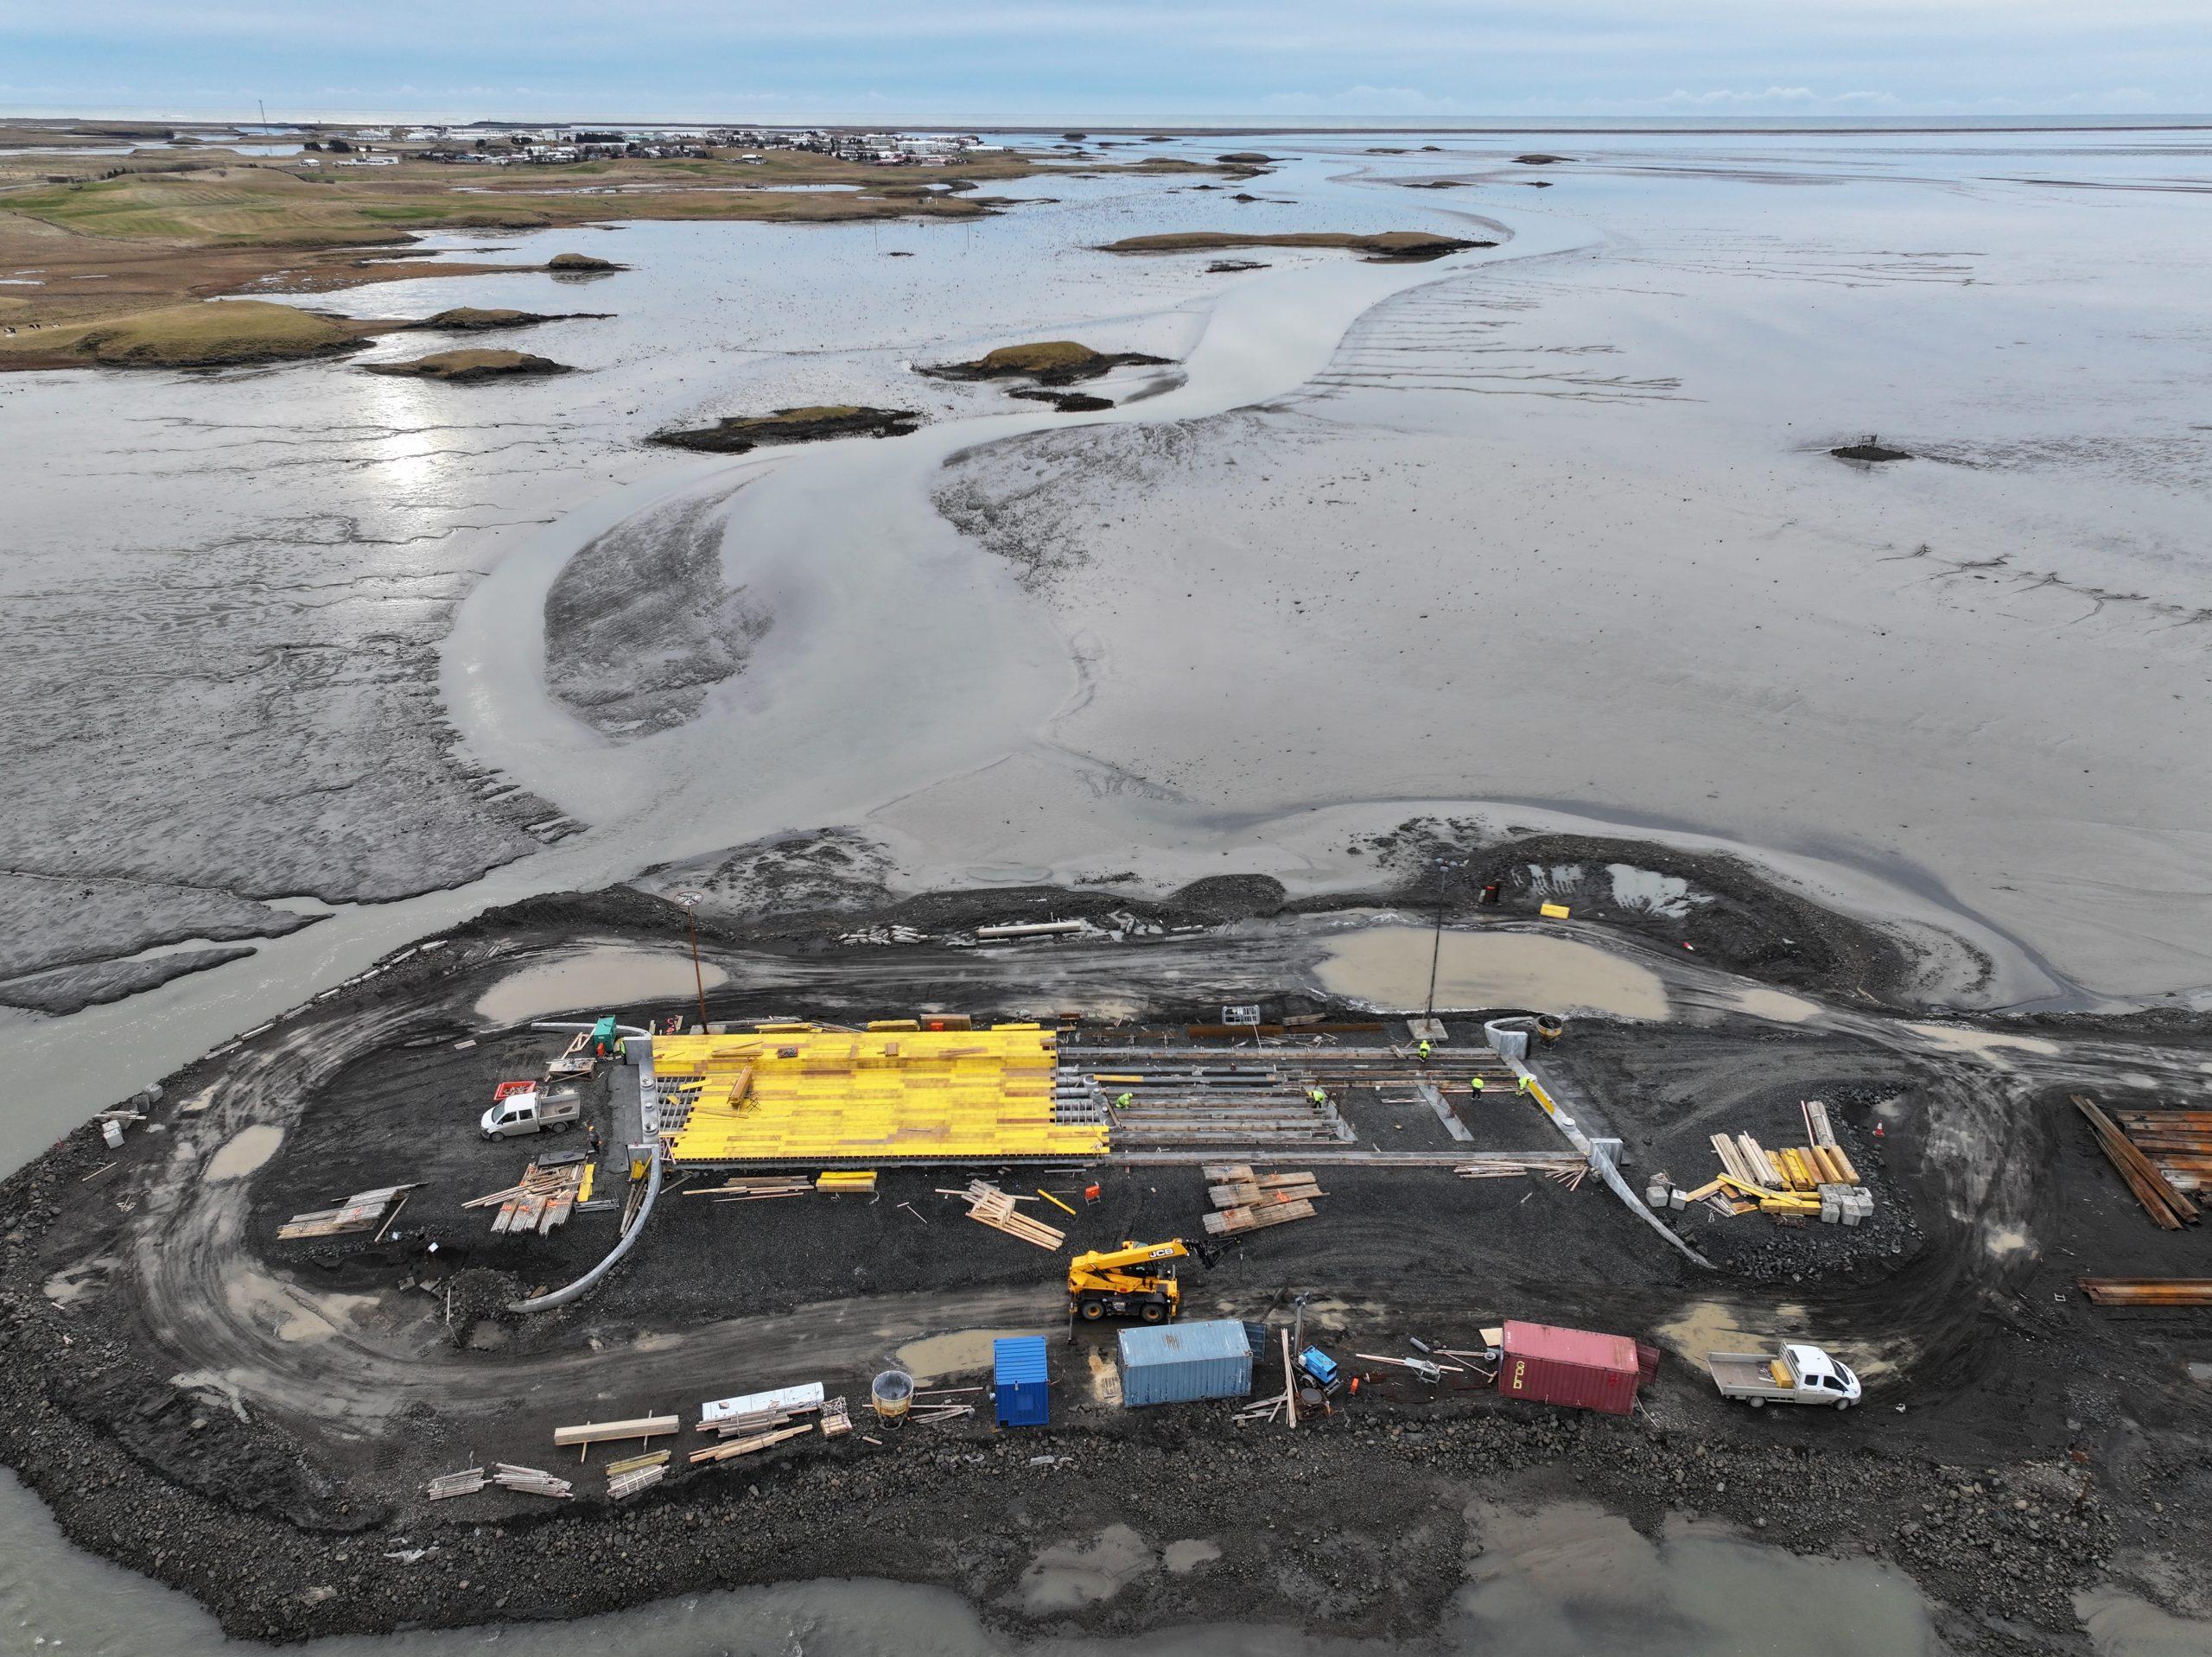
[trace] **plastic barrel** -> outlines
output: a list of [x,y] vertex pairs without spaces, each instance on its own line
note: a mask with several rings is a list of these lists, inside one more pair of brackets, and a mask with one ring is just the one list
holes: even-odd
[[907,1372],[893,1369],[877,1374],[871,1385],[871,1403],[879,1419],[887,1422],[902,1421],[909,1411],[914,1389],[914,1378]]

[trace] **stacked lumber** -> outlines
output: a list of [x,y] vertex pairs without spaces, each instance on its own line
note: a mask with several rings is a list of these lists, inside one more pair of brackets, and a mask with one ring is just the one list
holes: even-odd
[[505,1463],[497,1463],[492,1481],[507,1489],[557,1499],[571,1499],[574,1494],[571,1482],[542,1470]]
[[2165,1109],[2113,1110],[2107,1114],[2133,1144],[2141,1151],[2170,1185],[2184,1194],[2212,1190],[2212,1110]]
[[733,1177],[719,1186],[687,1189],[680,1194],[686,1198],[705,1197],[726,1202],[767,1200],[813,1194],[816,1186],[803,1176],[779,1176],[749,1177]]
[[2212,1279],[2133,1279],[2081,1277],[2076,1282],[2094,1304],[2103,1305],[2142,1306],[2212,1306]]
[[1210,1186],[1209,1195],[1214,1208],[1224,1209],[1294,1198],[1313,1198],[1322,1195],[1313,1173],[1301,1172],[1256,1175],[1245,1168],[1235,1178]]
[[1217,1211],[1203,1216],[1205,1229],[1212,1235],[1234,1235],[1313,1216],[1315,1200],[1325,1195],[1311,1171],[1257,1175],[1248,1166],[1234,1165],[1209,1170],[1207,1173],[1226,1176],[1225,1182],[1210,1186],[1210,1197]]
[[1839,1145],[1824,1104],[1821,1101],[1801,1101],[1801,1109],[1804,1114],[1810,1146],[1821,1153],[1821,1158],[1837,1177],[1832,1183],[1856,1186],[1863,1184],[1854,1166]]
[[666,1449],[645,1452],[610,1463],[604,1471],[612,1478],[656,1466],[664,1466],[671,1461],[672,1452]]
[[815,1189],[823,1192],[866,1194],[874,1192],[877,1187],[877,1174],[873,1171],[828,1171],[820,1175],[815,1183]]
[[1541,1174],[1573,1190],[1577,1188],[1590,1169],[1586,1159],[1577,1152],[1503,1153],[1478,1153],[1465,1163],[1455,1165],[1454,1172],[1463,1178],[1471,1179],[1520,1177],[1529,1173]]
[[429,1500],[438,1501],[475,1493],[481,1490],[488,1482],[484,1469],[474,1467],[463,1470],[435,1476],[426,1486]]
[[693,1464],[726,1461],[752,1454],[814,1431],[812,1423],[801,1424],[735,1438],[690,1454],[689,1461]]
[[336,1208],[296,1215],[278,1228],[277,1238],[289,1241],[337,1235],[376,1227],[380,1233],[386,1212],[396,1202],[404,1203],[407,1193],[418,1187],[419,1183],[378,1189],[353,1194]]
[[2173,1185],[2151,1160],[2093,1101],[2078,1094],[2070,1095],[2073,1103],[2088,1121],[2104,1151],[2145,1210],[2161,1228],[2173,1230],[2200,1222],[2198,1206]]
[[988,1182],[975,1180],[963,1191],[939,1191],[942,1195],[958,1196],[969,1203],[969,1217],[1019,1240],[1048,1250],[1057,1250],[1065,1244],[1065,1232],[1017,1211],[1016,1203],[1037,1199],[1010,1195]]
[[794,1408],[791,1409],[770,1409],[737,1413],[713,1420],[702,1420],[694,1430],[702,1433],[714,1433],[721,1438],[746,1437],[792,1425],[798,1416],[811,1411]]
[[842,1396],[826,1400],[821,1408],[820,1426],[825,1438],[832,1438],[849,1433],[852,1428],[847,1400]]
[[491,1228],[492,1235],[546,1235],[569,1219],[577,1203],[586,1164],[581,1159],[552,1167],[541,1166],[536,1159],[529,1163],[517,1184],[463,1202],[463,1209],[497,1207]]
[[[1724,1169],[1719,1181],[1684,1195],[1683,1202],[1705,1201],[1719,1213],[1736,1215],[1758,1209],[1783,1223],[1795,1223],[1807,1216],[1854,1225],[1872,1214],[1872,1198],[1859,1180],[1856,1169],[1839,1147],[1821,1144],[1769,1149],[1748,1134],[1715,1133],[1709,1140]],[[1802,1103],[1809,1140],[1832,1134],[1824,1108]]]
[[634,1438],[642,1441],[677,1432],[679,1420],[675,1415],[659,1415],[602,1423],[589,1423],[555,1429],[554,1443],[556,1447],[587,1447],[597,1443],[621,1441]]
[[611,1501],[625,1501],[660,1482],[665,1476],[668,1470],[664,1457],[661,1461],[634,1468],[618,1475],[610,1469],[607,1493]]

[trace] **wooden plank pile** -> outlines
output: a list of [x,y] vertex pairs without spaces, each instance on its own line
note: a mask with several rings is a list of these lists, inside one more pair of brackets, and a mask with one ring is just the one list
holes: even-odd
[[555,1429],[554,1443],[556,1447],[575,1447],[582,1451],[595,1444],[637,1439],[643,1443],[653,1437],[671,1434],[678,1431],[679,1420],[676,1415],[656,1415],[603,1423],[589,1423]]
[[1202,1171],[1210,1184],[1209,1196],[1217,1211],[1203,1216],[1205,1229],[1212,1235],[1234,1235],[1313,1216],[1315,1200],[1325,1195],[1311,1171],[1259,1174],[1247,1165],[1214,1165]]
[[2107,1114],[2132,1143],[2140,1150],[2169,1185],[2185,1195],[2212,1190],[2212,1110],[2172,1109],[2116,1109]]
[[1770,1150],[1748,1134],[1715,1133],[1709,1140],[1724,1171],[1719,1179],[1693,1191],[1674,1193],[1681,1199],[1675,1207],[1702,1200],[1724,1216],[1763,1211],[1780,1223],[1795,1224],[1816,1215],[1822,1222],[1856,1225],[1872,1214],[1872,1198],[1846,1152],[1835,1143],[1824,1107],[1815,1101],[1801,1101],[1809,1144]]
[[[1298,1422],[1298,1379],[1293,1368],[1289,1330],[1279,1330],[1285,1388],[1281,1393],[1248,1404],[1233,1413],[1232,1421],[1240,1426],[1249,1423],[1272,1422],[1287,1411],[1288,1426],[1294,1430]],[[1255,1365],[1260,1354],[1255,1353]]]
[[796,1425],[730,1438],[725,1442],[691,1453],[688,1460],[693,1464],[721,1462],[753,1454],[792,1438],[810,1433],[815,1430],[812,1422],[803,1422]]
[[381,1234],[387,1212],[396,1203],[404,1204],[406,1194],[419,1187],[419,1183],[383,1188],[356,1193],[335,1208],[296,1215],[278,1228],[277,1238],[290,1241],[331,1236],[375,1228]]
[[[2074,1094],[2070,1099],[2090,1125],[2101,1146],[2144,1209],[2162,1229],[2177,1230],[2202,1220],[2198,1207],[2127,1133],[2089,1098]],[[2163,1156],[2187,1156],[2189,1150],[2171,1148],[2198,1138],[2188,1124],[2138,1129],[2134,1131],[2152,1139]],[[2158,1114],[2212,1118],[2212,1113],[2180,1113]],[[2152,1113],[2135,1112],[2128,1114],[2139,1119]]]
[[516,1184],[462,1203],[463,1209],[498,1208],[490,1228],[493,1235],[546,1235],[569,1219],[577,1203],[586,1164],[578,1153],[568,1153],[575,1159],[554,1166],[545,1166],[533,1159]]
[[435,1476],[430,1480],[427,1488],[429,1500],[439,1501],[476,1493],[484,1489],[488,1481],[484,1470],[480,1467],[473,1467],[463,1470]]
[[542,1470],[505,1463],[496,1463],[493,1482],[509,1490],[563,1500],[574,1498],[571,1482]]
[[817,1187],[804,1176],[739,1176],[730,1178],[722,1185],[684,1190],[680,1195],[687,1198],[705,1197],[725,1202],[756,1201],[813,1195]]
[[2076,1283],[2094,1304],[2103,1305],[2139,1306],[2212,1306],[2212,1279],[2130,1279],[2081,1277]]
[[1034,1197],[1010,1195],[988,1182],[975,1180],[963,1190],[938,1190],[938,1194],[959,1197],[969,1203],[969,1218],[1040,1248],[1055,1252],[1064,1245],[1066,1233],[1017,1210],[1016,1203],[1037,1201]]
[[663,1451],[609,1464],[607,1470],[609,1499],[617,1501],[625,1501],[660,1482],[666,1476],[671,1453]]
[[1529,1173],[1541,1174],[1573,1190],[1588,1172],[1588,1161],[1577,1152],[1500,1152],[1475,1154],[1466,1162],[1455,1166],[1454,1171],[1462,1178],[1516,1178]]
[[824,1438],[833,1438],[850,1433],[852,1427],[847,1400],[842,1396],[826,1400],[821,1408],[820,1425]]
[[964,1395],[982,1393],[982,1387],[963,1387],[916,1391],[907,1414],[907,1420],[925,1424],[939,1423],[967,1418],[976,1413],[974,1403],[963,1401]]
[[815,1189],[819,1191],[834,1194],[872,1194],[877,1190],[877,1174],[873,1171],[828,1171],[821,1174],[815,1182]]

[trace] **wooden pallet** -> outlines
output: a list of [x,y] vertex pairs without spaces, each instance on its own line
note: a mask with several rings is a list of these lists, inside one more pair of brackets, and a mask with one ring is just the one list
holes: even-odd
[[1203,1219],[1207,1233],[1216,1235],[1233,1235],[1312,1217],[1317,1211],[1310,1200],[1300,1199],[1254,1207],[1236,1207],[1204,1215]]
[[378,1227],[393,1203],[419,1186],[419,1183],[368,1190],[350,1196],[339,1208],[296,1215],[277,1228],[279,1240],[292,1241],[335,1235]]
[[1056,1251],[1065,1244],[1065,1232],[1017,1211],[1016,1203],[1027,1199],[1012,1196],[983,1181],[974,1181],[962,1195],[969,1202],[969,1217],[1004,1234],[1046,1250]]

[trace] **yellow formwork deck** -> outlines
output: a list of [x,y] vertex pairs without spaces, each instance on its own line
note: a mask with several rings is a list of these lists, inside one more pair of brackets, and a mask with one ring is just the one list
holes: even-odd
[[663,1130],[671,1158],[677,1165],[775,1162],[1093,1157],[1107,1151],[1104,1126],[1053,1121],[1056,1034],[1032,1024],[984,1030],[852,1032],[783,1027],[716,1035],[655,1037],[652,1060],[664,1095],[696,1089],[681,1123]]

